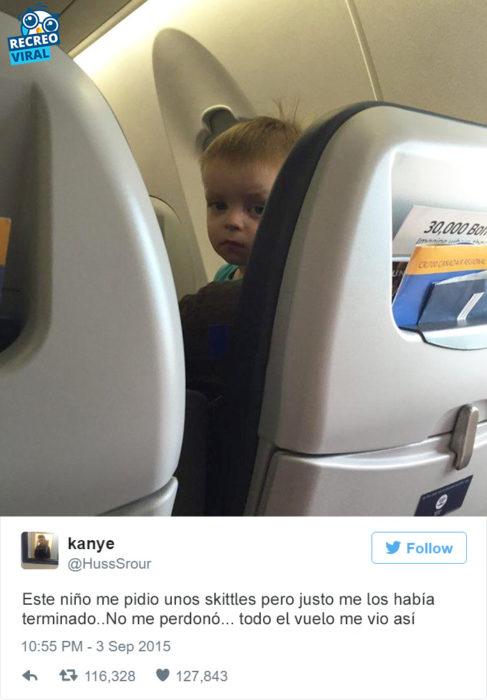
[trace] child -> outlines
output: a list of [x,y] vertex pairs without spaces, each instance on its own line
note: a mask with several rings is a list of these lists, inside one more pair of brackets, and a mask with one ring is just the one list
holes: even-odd
[[301,133],[300,127],[293,121],[263,116],[238,123],[218,136],[205,151],[201,158],[201,170],[207,204],[207,224],[209,239],[214,249],[226,262],[216,273],[214,281],[238,280],[244,275],[260,220],[268,197],[275,179],[288,153]]
[[268,196],[278,172],[288,152],[301,133],[301,129],[292,121],[262,116],[236,124],[218,136],[205,151],[201,159],[202,176],[207,200],[207,221],[209,238],[215,250],[227,262],[218,270],[214,281],[202,288],[195,294],[187,295],[179,302],[185,349],[187,386],[205,394],[212,399],[222,393],[225,383],[229,337],[239,299],[242,278],[251,253],[253,243]]
[[243,277],[263,210],[277,174],[290,149],[300,134],[300,128],[292,122],[268,117],[258,117],[235,125],[216,138],[205,151],[201,159],[201,169],[207,204],[207,223],[209,239],[214,249],[227,263],[216,273],[215,280],[194,294],[185,296],[179,303],[185,350],[186,380],[188,389],[196,390],[198,394],[188,394],[188,409],[181,461],[176,474],[180,485],[174,512],[183,515],[194,515],[193,504],[200,501],[194,498],[195,486],[202,478],[194,464],[183,456],[193,453],[195,441],[205,434],[196,420],[190,417],[198,414],[193,403],[199,394],[205,394],[212,407],[205,415],[208,419],[208,457],[205,476],[207,493],[206,514],[220,514],[220,470],[226,459],[226,444],[224,438],[225,390],[229,367],[229,351],[231,331],[237,308]]

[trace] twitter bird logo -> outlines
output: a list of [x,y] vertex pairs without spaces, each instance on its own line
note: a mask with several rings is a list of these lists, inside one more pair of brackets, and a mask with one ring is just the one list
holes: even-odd
[[395,554],[399,549],[400,545],[400,541],[395,540],[392,544],[386,542],[387,554]]

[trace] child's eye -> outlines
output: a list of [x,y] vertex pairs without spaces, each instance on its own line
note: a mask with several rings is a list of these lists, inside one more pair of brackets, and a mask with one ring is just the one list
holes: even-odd
[[253,205],[250,209],[251,213],[252,214],[260,218],[263,214],[265,206],[264,204],[255,204],[257,205]]
[[226,208],[226,203],[222,201],[210,201],[207,203],[208,209],[218,212],[224,211]]

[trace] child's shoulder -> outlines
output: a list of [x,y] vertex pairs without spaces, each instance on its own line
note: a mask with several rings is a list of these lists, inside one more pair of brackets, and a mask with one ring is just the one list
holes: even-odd
[[238,265],[227,263],[219,268],[214,277],[214,281],[219,282],[230,281],[234,279],[235,274],[238,269]]

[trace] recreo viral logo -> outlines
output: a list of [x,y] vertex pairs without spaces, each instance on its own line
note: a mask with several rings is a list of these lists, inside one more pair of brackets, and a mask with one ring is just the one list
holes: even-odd
[[28,7],[18,18],[21,25],[21,35],[8,38],[8,42],[11,65],[16,65],[51,60],[50,46],[60,44],[59,33],[59,23],[58,14],[51,14],[43,4],[38,3],[32,8]]

